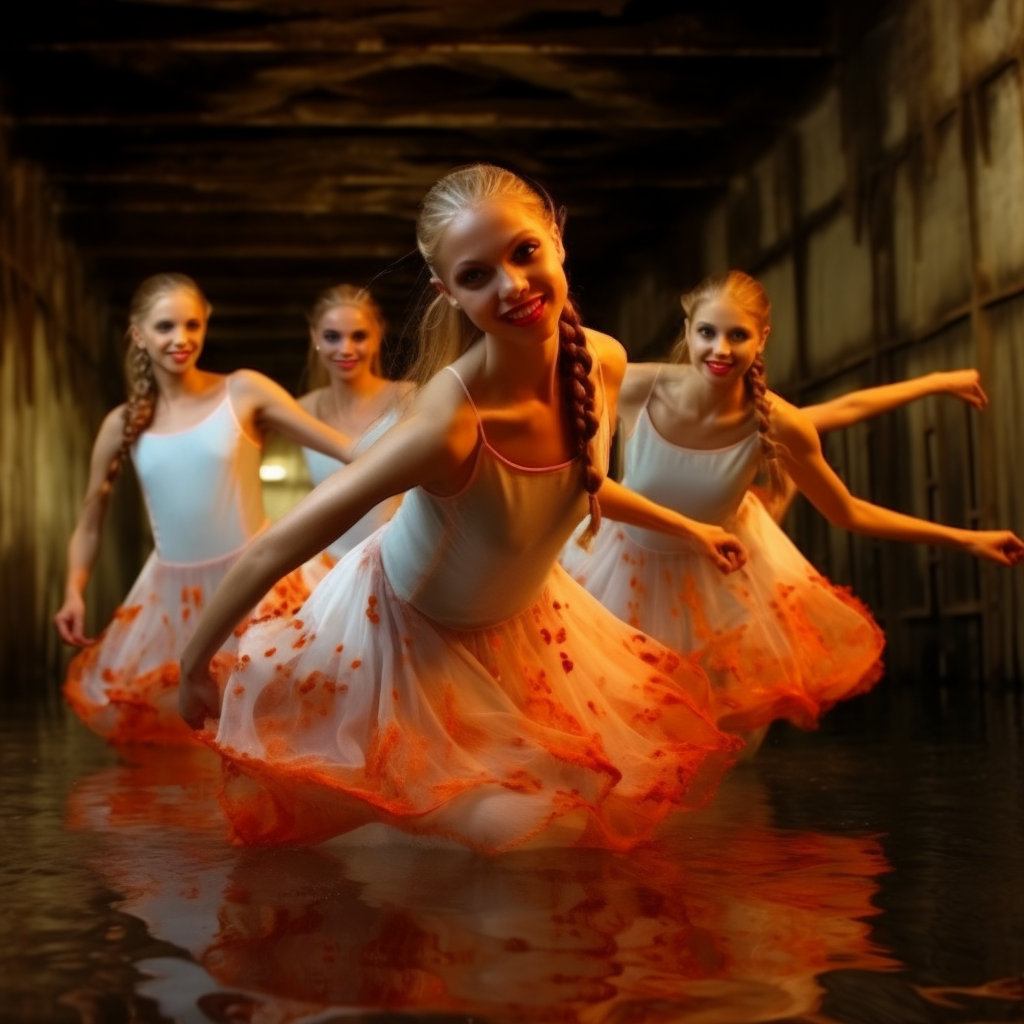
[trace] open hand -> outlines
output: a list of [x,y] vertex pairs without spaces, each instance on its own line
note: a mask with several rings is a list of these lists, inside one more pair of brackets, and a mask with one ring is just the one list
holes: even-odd
[[975,531],[968,545],[968,550],[978,557],[987,559],[1006,566],[1014,566],[1024,561],[1024,542],[1011,531]]
[[55,615],[53,620],[59,634],[64,642],[79,647],[83,647],[93,643],[92,638],[86,637],[84,631],[85,606],[82,597],[76,594],[65,598],[65,602]]
[[938,374],[942,379],[942,390],[949,395],[959,398],[979,410],[983,410],[987,406],[989,399],[981,385],[979,372],[975,369],[963,369],[965,370],[947,371]]

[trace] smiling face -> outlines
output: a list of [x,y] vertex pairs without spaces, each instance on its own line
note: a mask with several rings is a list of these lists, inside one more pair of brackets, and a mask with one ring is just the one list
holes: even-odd
[[436,250],[433,283],[450,302],[458,305],[481,332],[497,339],[521,343],[550,338],[557,332],[559,316],[567,298],[568,286],[562,263],[564,255],[560,240],[551,227],[521,202],[494,199],[466,208],[451,220]]
[[132,342],[148,354],[155,370],[177,376],[190,372],[195,366],[203,347],[207,321],[207,312],[204,299],[189,288],[179,287],[158,294],[153,301],[131,325]]
[[770,329],[757,317],[743,308],[727,291],[721,291],[696,305],[686,327],[686,342],[690,361],[705,380],[717,386],[741,381],[758,355],[763,351]]
[[357,305],[346,303],[327,309],[310,332],[321,364],[331,378],[350,383],[368,376],[379,376],[379,359],[382,340],[381,325],[365,309]]

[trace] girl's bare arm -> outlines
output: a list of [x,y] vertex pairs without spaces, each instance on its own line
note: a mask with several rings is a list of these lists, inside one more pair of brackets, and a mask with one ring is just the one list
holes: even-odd
[[124,408],[123,404],[106,416],[96,437],[92,451],[86,495],[68,545],[66,581],[64,602],[53,618],[62,640],[76,646],[84,646],[92,641],[84,632],[85,607],[84,593],[98,554],[101,532],[110,498],[102,491],[109,468],[121,445]]

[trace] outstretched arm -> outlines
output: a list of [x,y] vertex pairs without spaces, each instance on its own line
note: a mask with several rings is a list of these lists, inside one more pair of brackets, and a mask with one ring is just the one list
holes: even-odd
[[251,370],[239,370],[230,375],[230,385],[233,402],[241,417],[250,420],[261,434],[272,430],[299,444],[330,456],[344,463],[350,462],[353,457],[353,439],[328,426],[316,418],[282,387],[264,375]]
[[76,525],[69,541],[67,552],[67,570],[64,602],[54,617],[54,623],[62,639],[67,643],[80,647],[92,642],[84,633],[85,608],[84,593],[97,557],[101,532],[110,497],[102,491],[109,467],[121,444],[124,405],[107,414],[101,426],[93,447],[86,493]]
[[773,395],[772,414],[773,432],[780,443],[784,467],[798,488],[833,525],[859,533],[890,539],[958,547],[978,556],[1009,566],[1024,560],[1024,543],[1010,531],[976,531],[946,526],[893,511],[854,497],[824,459],[819,438],[810,420],[800,411]]
[[973,368],[961,370],[931,373],[905,381],[856,391],[833,400],[805,407],[801,410],[819,434],[843,428],[892,410],[932,394],[944,394],[959,398],[979,410],[986,408],[988,398],[981,385],[979,372]]
[[185,721],[197,729],[206,718],[219,716],[218,691],[209,674],[209,662],[237,624],[278,579],[322,550],[379,502],[422,483],[443,491],[474,451],[478,436],[475,418],[465,405],[463,393],[452,376],[445,373],[424,388],[404,418],[355,461],[330,476],[261,535],[254,539],[220,584],[207,605],[182,656],[178,707]]
[[689,542],[696,551],[709,557],[721,572],[730,573],[742,567],[747,557],[746,551],[738,539],[719,526],[699,522],[658,504],[610,479],[606,478],[597,494],[602,514],[606,518],[679,537]]

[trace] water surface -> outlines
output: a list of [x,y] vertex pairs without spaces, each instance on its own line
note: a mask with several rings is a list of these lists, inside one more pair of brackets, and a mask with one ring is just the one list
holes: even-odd
[[542,1021],[605,1024],[737,1024],[765,1021],[978,1023],[1024,1019],[1021,978],[1024,961],[1024,719],[1016,692],[985,697],[937,690],[921,698],[890,689],[836,710],[817,734],[777,727],[753,762],[734,772],[708,809],[673,818],[653,845],[626,855],[584,850],[527,850],[495,858],[368,833],[312,849],[246,850],[227,844],[216,798],[218,766],[207,752],[142,751],[119,756],[64,712],[9,708],[0,727],[0,889],[6,939],[0,959],[0,1019],[21,1024],[156,1022],[283,1024],[353,1020]]

